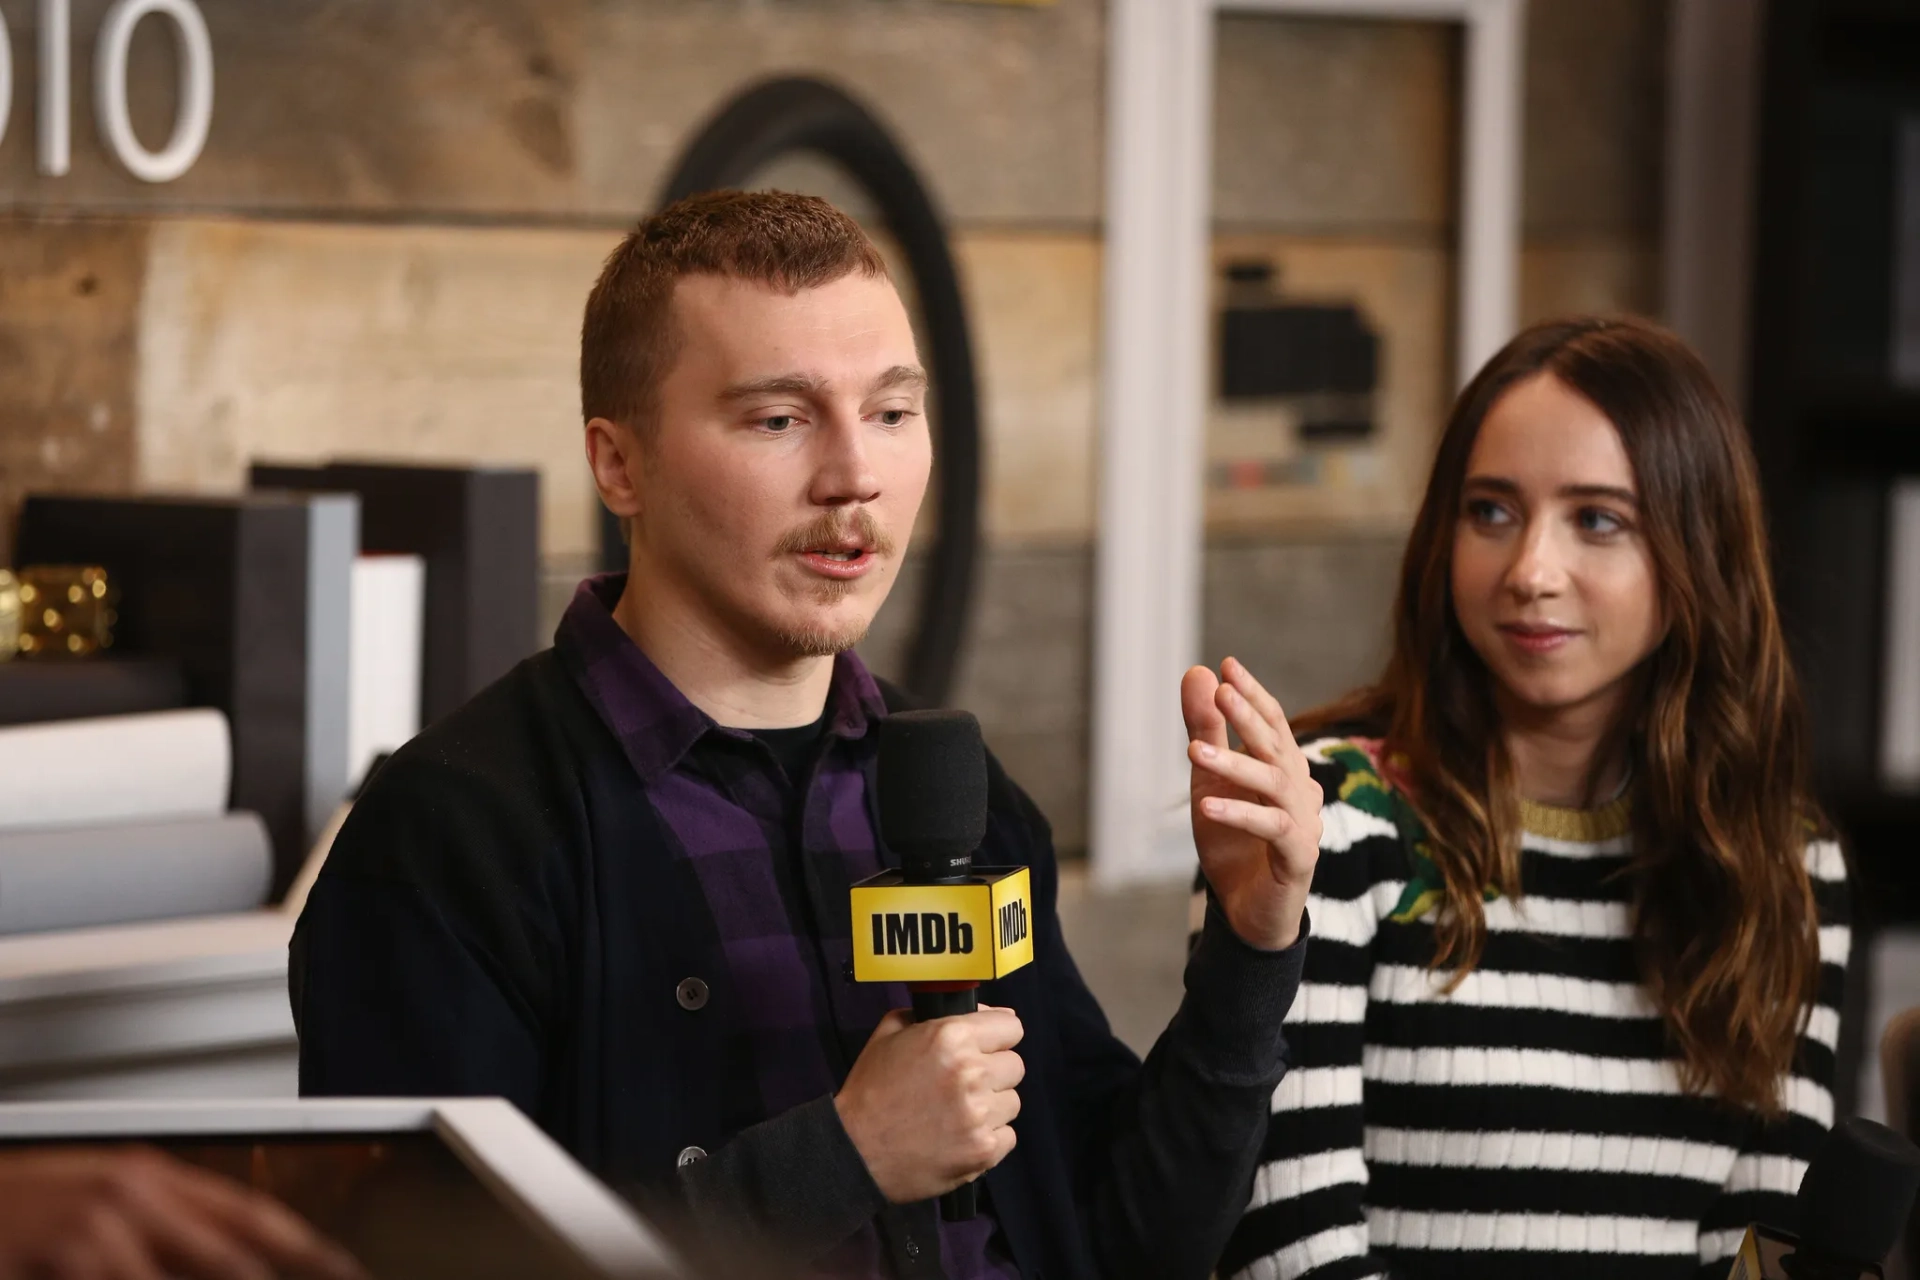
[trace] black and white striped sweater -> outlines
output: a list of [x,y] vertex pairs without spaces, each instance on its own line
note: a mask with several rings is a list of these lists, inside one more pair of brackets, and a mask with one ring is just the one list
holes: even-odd
[[1482,964],[1449,996],[1431,971],[1436,876],[1417,850],[1418,824],[1378,771],[1374,740],[1325,738],[1305,748],[1325,795],[1323,845],[1310,900],[1312,927],[1304,980],[1286,1023],[1293,1067],[1274,1095],[1271,1125],[1247,1210],[1219,1263],[1218,1275],[1253,1280],[1350,1280],[1364,1276],[1680,1280],[1720,1276],[1748,1221],[1782,1221],[1811,1151],[1835,1117],[1831,1090],[1848,933],[1844,862],[1835,843],[1816,840],[1806,851],[1821,912],[1821,981],[1781,1120],[1766,1125],[1713,1099],[1684,1093],[1658,1014],[1639,979],[1629,939],[1627,801],[1586,812],[1523,806],[1522,900],[1487,901],[1488,940]]

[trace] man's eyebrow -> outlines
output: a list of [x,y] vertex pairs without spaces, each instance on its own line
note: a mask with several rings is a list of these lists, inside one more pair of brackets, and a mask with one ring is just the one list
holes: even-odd
[[882,373],[875,381],[871,391],[877,392],[902,387],[924,387],[928,385],[928,376],[923,369],[916,366],[897,365]]
[[731,384],[719,394],[722,400],[742,400],[764,395],[783,394],[807,396],[822,394],[827,385],[820,379],[804,374],[784,374],[749,380]]

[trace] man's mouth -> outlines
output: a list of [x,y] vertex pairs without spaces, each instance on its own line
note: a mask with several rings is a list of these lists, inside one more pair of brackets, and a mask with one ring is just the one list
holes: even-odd
[[850,582],[874,570],[894,549],[894,544],[869,512],[858,510],[817,520],[783,538],[775,550],[782,557],[792,555],[813,574],[830,580]]
[[836,580],[851,580],[865,575],[874,565],[877,559],[872,547],[865,545],[830,545],[808,549],[800,553],[800,558],[815,575]]

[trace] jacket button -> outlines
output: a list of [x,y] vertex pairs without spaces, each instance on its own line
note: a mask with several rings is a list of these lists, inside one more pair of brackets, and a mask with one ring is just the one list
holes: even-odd
[[685,1168],[707,1157],[707,1152],[702,1148],[696,1145],[690,1145],[681,1149],[676,1158],[676,1168]]
[[909,1239],[906,1241],[904,1251],[909,1260],[917,1260],[920,1255],[921,1249],[917,1241]]
[[682,1008],[691,1011],[697,1011],[705,1007],[709,998],[709,988],[703,980],[697,977],[689,977],[682,980],[676,987],[676,1000]]

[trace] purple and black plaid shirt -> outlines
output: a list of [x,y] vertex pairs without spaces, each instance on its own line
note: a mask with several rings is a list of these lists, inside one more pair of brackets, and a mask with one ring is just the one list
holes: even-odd
[[[724,1100],[732,1133],[837,1091],[873,1029],[888,1010],[910,1003],[903,985],[853,983],[849,889],[882,868],[860,763],[873,751],[871,729],[886,710],[879,689],[861,661],[850,652],[836,658],[828,700],[828,735],[810,777],[788,780],[766,745],[744,730],[721,727],[684,697],[622,630],[612,616],[626,576],[605,575],[582,582],[560,628],[583,659],[582,690],[621,744],[652,805],[692,866],[720,935],[731,990],[745,993],[745,1001],[728,1013]],[[973,1222],[940,1225],[942,1263],[951,1280],[1017,1280],[1017,1272],[991,1217],[984,1214]],[[871,1224],[820,1264],[824,1274],[881,1278],[890,1275],[878,1235]]]

